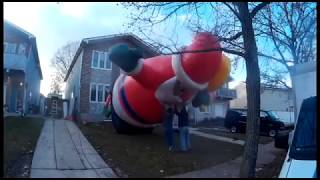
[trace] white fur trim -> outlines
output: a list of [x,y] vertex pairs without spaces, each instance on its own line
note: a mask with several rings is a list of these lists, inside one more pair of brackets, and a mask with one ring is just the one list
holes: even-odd
[[158,99],[160,103],[164,105],[168,104],[172,104],[181,103],[182,101],[182,100],[179,96],[175,96],[173,93],[173,91],[175,84],[177,80],[176,76],[175,76],[171,78],[162,83],[157,89],[155,93],[156,98]]
[[144,59],[142,58],[141,57],[138,61],[138,64],[137,65],[132,71],[128,72],[122,71],[124,75],[125,74],[131,76],[131,75],[135,75],[141,72],[141,71],[143,67],[143,63]]
[[112,102],[114,109],[116,113],[120,118],[133,126],[139,127],[142,128],[154,127],[160,125],[158,124],[153,124],[149,125],[138,122],[129,116],[123,108],[120,103],[119,96],[119,92],[118,94],[120,87],[122,87],[123,86],[125,78],[125,75],[120,75],[118,79],[116,81],[113,90]]
[[177,79],[181,81],[183,85],[193,89],[202,90],[208,87],[208,83],[200,84],[192,80],[187,74],[184,70],[182,66],[181,59],[181,55],[172,55],[172,67],[177,77]]

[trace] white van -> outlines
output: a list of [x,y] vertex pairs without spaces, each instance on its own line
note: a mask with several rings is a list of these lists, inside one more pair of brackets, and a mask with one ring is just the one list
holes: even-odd
[[317,178],[317,144],[316,139],[317,134],[316,129],[317,113],[317,109],[316,96],[305,99],[304,100],[301,107],[297,123],[293,132],[293,135],[288,152],[280,173],[279,178]]

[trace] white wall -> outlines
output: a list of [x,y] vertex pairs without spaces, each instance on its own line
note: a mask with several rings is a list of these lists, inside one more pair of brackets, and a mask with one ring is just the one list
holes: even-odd
[[280,119],[282,122],[290,123],[294,123],[294,112],[278,111],[273,111]]
[[246,84],[242,82],[240,82],[235,88],[236,92],[236,96],[237,98],[230,101],[230,107],[233,108],[246,108],[247,106],[247,101],[246,88]]
[[[266,89],[261,90],[260,99],[261,104],[260,105],[262,110],[281,111],[293,111],[291,107],[291,106],[295,105],[293,103],[292,91],[288,90],[280,89],[268,89],[264,88]],[[241,82],[237,87],[236,85],[237,98],[235,99],[230,101],[230,108],[247,108],[247,100],[246,87],[245,83]]]
[[312,61],[314,62],[310,62],[302,64],[295,65],[293,69],[294,73],[293,78],[292,78],[294,82],[294,90],[296,95],[296,99],[297,113],[299,113],[301,105],[304,99],[312,96],[316,96],[317,95],[316,90],[316,83],[317,85],[316,78],[316,61]]
[[197,123],[198,122],[203,121],[203,120],[207,118],[207,119],[218,118],[218,117],[225,118],[226,113],[228,109],[228,101],[216,101],[209,105],[209,111],[207,112],[201,112],[199,108],[193,108],[192,106],[192,110],[189,112],[189,116],[190,118],[194,117]]
[[[260,96],[261,100],[261,109],[265,110],[274,111],[289,111],[291,105],[292,107],[293,105],[292,93],[291,91],[283,90],[274,90],[266,89],[268,90],[263,90],[263,91]],[[294,109],[290,110],[293,111],[293,110]]]
[[65,99],[69,100],[69,106],[68,111],[70,116],[73,110],[74,102],[75,97],[78,97],[78,106],[77,106],[79,109],[80,99],[80,86],[81,70],[82,62],[83,50],[78,57],[74,66],[66,82],[65,93]]

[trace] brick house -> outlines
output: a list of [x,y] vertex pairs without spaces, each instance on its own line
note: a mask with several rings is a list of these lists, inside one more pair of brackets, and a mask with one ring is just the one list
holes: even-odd
[[37,48],[36,37],[30,33],[6,20],[4,22],[4,32],[3,77],[3,104],[8,112],[19,112],[23,111],[25,113],[39,113],[40,97],[40,83],[42,79],[42,73]]
[[120,70],[118,66],[113,66],[111,62],[108,58],[108,49],[112,46],[119,43],[126,43],[129,47],[134,48],[138,47],[142,49],[144,58],[152,57],[160,54],[150,46],[134,35],[132,34],[116,34],[118,35],[100,36],[101,37],[86,38],[82,40],[64,80],[66,82],[65,97],[69,102],[68,109],[68,116],[72,115],[73,109],[78,112],[80,119],[86,121],[93,121],[105,119],[103,112],[104,103],[108,93],[111,89],[114,82],[120,74]]

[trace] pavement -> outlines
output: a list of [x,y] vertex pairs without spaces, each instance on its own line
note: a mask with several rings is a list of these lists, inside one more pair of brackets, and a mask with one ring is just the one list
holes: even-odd
[[201,132],[194,129],[190,129],[190,134],[192,134],[203,137],[216,140],[225,142],[230,143],[241,145],[244,145],[245,143],[245,141],[241,140],[236,140],[231,138],[219,136],[211,134]]
[[[235,159],[215,166],[204,169],[199,170],[185,173],[168,177],[169,178],[239,178],[239,174],[242,160],[242,156],[239,157]],[[274,147],[274,142],[272,142],[264,145],[263,144],[259,144],[257,164],[256,167],[256,171],[258,171],[262,169],[265,165],[271,163],[276,157],[276,153],[284,150],[278,149]],[[222,137],[218,138],[215,136],[210,136],[210,134],[204,133],[198,134],[198,133],[194,128],[191,132],[191,133],[197,135],[207,138],[216,140],[220,140],[225,142],[229,142],[230,141],[223,138]],[[232,138],[228,138],[226,139],[230,139]]]
[[38,140],[35,152],[33,157],[30,177],[33,178],[113,178],[117,177],[113,170],[108,166],[88,141],[75,124],[71,121],[46,118],[41,134]]

